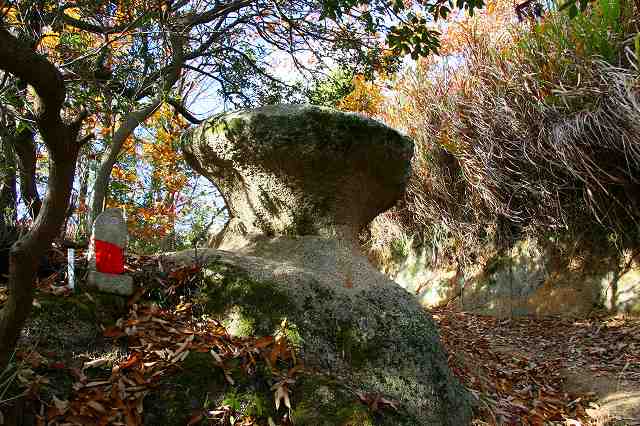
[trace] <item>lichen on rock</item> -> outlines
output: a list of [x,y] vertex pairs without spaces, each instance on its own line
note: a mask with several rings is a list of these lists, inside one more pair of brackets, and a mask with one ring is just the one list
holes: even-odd
[[272,236],[283,235],[331,235],[341,228],[357,229],[371,221],[378,213],[391,207],[401,195],[407,180],[413,145],[411,141],[396,131],[376,121],[357,115],[314,106],[278,105],[215,116],[183,136],[182,145],[185,158],[192,167],[210,179],[222,193],[232,218],[216,245],[220,248],[235,248],[239,243],[235,239],[242,235],[263,234]]

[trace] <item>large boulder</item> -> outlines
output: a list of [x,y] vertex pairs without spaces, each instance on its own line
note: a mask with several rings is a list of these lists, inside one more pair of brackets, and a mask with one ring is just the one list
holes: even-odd
[[[266,335],[276,333],[286,318],[291,338],[298,344],[306,364],[344,382],[352,389],[383,395],[400,403],[400,411],[396,416],[372,419],[373,424],[406,425],[464,425],[470,421],[471,411],[467,393],[450,373],[434,322],[412,295],[377,271],[360,252],[357,234],[371,219],[395,203],[404,190],[413,150],[412,142],[390,128],[369,119],[324,108],[304,106],[277,106],[233,113],[212,118],[186,135],[182,142],[187,161],[219,187],[228,205],[232,219],[214,243],[216,248],[163,255],[163,259],[182,264],[196,263],[205,267],[205,282],[202,288],[207,310],[221,319],[237,334]],[[324,383],[306,390],[311,417],[342,410],[339,400]],[[321,419],[307,424],[348,424]]]
[[[178,265],[203,264],[203,281],[199,298],[208,313],[221,320],[232,334],[257,336],[274,335],[284,332],[300,350],[306,366],[316,369],[351,389],[379,395],[399,402],[398,414],[389,413],[373,423],[379,425],[445,425],[458,426],[468,424],[470,417],[470,407],[466,392],[451,374],[443,348],[438,338],[436,326],[428,313],[418,304],[413,296],[372,268],[365,257],[353,253],[334,240],[321,237],[306,237],[294,239],[276,238],[270,242],[271,249],[279,252],[281,257],[275,260],[232,253],[214,249],[189,250],[163,256],[163,261],[171,261]],[[319,409],[317,421],[303,424],[324,425],[352,424],[336,418],[334,424],[319,413],[336,411],[358,400],[352,393],[351,402],[331,395],[322,407],[316,400],[318,391],[338,395],[335,389],[318,382],[316,387],[307,388],[297,403]],[[339,271],[340,257],[350,257],[354,273],[351,281],[346,281]],[[286,318],[287,327],[284,331],[281,326]]]
[[408,177],[413,149],[412,142],[394,130],[377,122],[361,116],[313,106],[279,105],[235,112],[213,117],[194,129],[183,138],[183,152],[188,163],[215,184],[223,195],[232,219],[216,244],[219,248],[235,248],[243,243],[243,237],[259,234],[272,235],[333,235],[337,232],[354,233],[371,221],[376,215],[392,206],[402,194]]

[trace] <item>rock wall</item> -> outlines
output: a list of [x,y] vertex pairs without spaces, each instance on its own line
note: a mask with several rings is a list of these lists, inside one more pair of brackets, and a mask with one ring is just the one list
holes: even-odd
[[494,255],[463,272],[454,266],[434,266],[432,251],[428,248],[415,248],[410,240],[405,255],[392,261],[385,268],[385,273],[418,298],[423,305],[431,307],[447,304],[461,310],[502,317],[526,315],[566,315],[585,316],[597,309],[604,309],[616,313],[640,314],[640,259],[631,259],[631,253],[627,253],[620,259],[599,255],[577,255],[548,248],[544,249],[531,240],[518,241],[511,250],[502,255]]

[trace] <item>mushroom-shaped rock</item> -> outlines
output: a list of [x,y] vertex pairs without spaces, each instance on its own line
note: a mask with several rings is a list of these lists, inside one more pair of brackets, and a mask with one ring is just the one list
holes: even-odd
[[412,142],[394,130],[376,121],[354,114],[309,105],[277,105],[214,116],[184,136],[182,142],[185,158],[192,167],[211,180],[221,191],[232,219],[216,245],[221,248],[236,248],[241,245],[245,235],[332,235],[336,233],[351,238],[377,215],[392,206],[401,196],[409,173],[413,147]]
[[309,400],[298,402],[300,407],[314,407],[304,424],[325,425],[361,424],[421,426],[455,426],[468,424],[471,412],[467,393],[450,373],[434,322],[413,296],[373,268],[359,250],[355,236],[363,226],[399,199],[406,185],[413,148],[412,142],[392,129],[374,121],[355,115],[318,107],[286,105],[241,111],[214,117],[187,134],[182,141],[186,161],[220,188],[229,209],[231,220],[210,249],[163,254],[162,261],[198,265],[203,268],[202,299],[206,301],[205,311],[224,322],[233,334],[265,335],[279,333],[283,323],[293,334],[306,364],[347,384],[349,388],[394,399],[400,406],[396,414],[372,421],[335,416],[345,410],[336,393],[323,384],[304,391]]

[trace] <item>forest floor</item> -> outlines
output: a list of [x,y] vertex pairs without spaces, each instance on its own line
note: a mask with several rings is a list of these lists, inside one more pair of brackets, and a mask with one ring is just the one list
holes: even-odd
[[454,373],[473,394],[479,405],[477,424],[541,424],[629,426],[640,425],[640,319],[604,315],[586,319],[556,317],[503,319],[443,309],[430,311],[440,327],[441,337],[449,353],[449,363]]
[[[215,321],[194,321],[189,298],[175,296],[194,280],[194,270],[166,271],[163,279],[148,274],[147,280],[157,284],[155,291],[179,299],[172,309],[157,309],[145,304],[140,291],[128,303],[129,316],[97,332],[93,325],[81,320],[88,302],[83,295],[61,291],[62,277],[41,282],[37,291],[33,318],[28,325],[18,355],[23,380],[36,404],[37,417],[58,420],[39,424],[110,424],[114,418],[126,425],[143,424],[147,395],[157,389],[158,379],[175,374],[190,353],[216,351],[219,367],[238,362],[242,369],[255,369],[256,362],[283,365],[281,386],[272,390],[283,399],[293,374],[305,374],[296,364],[296,356],[286,343],[272,338],[233,338]],[[430,310],[438,326],[454,373],[472,394],[476,403],[476,425],[561,425],[640,426],[640,319],[604,315],[583,319],[557,317],[501,319],[444,309]],[[193,425],[203,419],[204,411],[184,413]],[[208,412],[227,420],[231,414],[228,407]],[[145,259],[139,258],[129,266],[138,273],[145,268]],[[223,367],[223,381],[233,383],[232,371]],[[60,305],[60,314],[37,315]],[[0,307],[6,298],[6,290],[0,286]],[[246,418],[242,424],[257,424]],[[367,396],[358,395],[369,406]]]

